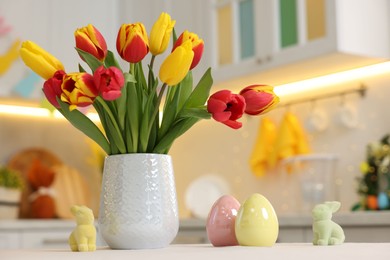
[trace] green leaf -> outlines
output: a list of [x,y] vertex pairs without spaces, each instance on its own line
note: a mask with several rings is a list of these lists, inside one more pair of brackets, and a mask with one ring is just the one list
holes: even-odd
[[182,120],[181,120],[174,125],[158,143],[152,152],[157,153],[166,153],[170,150],[169,149],[173,143],[177,138],[183,134],[188,130],[196,123],[200,120],[197,118],[187,118]]
[[[100,121],[102,125],[103,129],[109,129],[107,122],[105,113],[103,112],[104,110],[102,106],[97,102],[94,102],[93,105],[95,109],[99,115]],[[111,154],[115,154],[119,153],[119,151],[117,147],[115,145],[114,141],[110,132],[105,132],[105,134],[109,142],[111,149]]]
[[109,132],[112,136],[115,143],[121,154],[126,153],[126,148],[123,136],[122,135],[122,131],[118,124],[118,117],[116,109],[112,102],[107,102],[103,100],[99,95],[95,100],[95,102],[98,102],[101,106],[101,114],[99,114],[99,116],[103,116],[103,114],[108,117],[106,117],[106,123],[107,129],[105,129],[106,133]]
[[[143,70],[142,63],[143,62],[139,62],[135,64],[135,76],[136,82],[138,82],[142,88],[146,90],[148,85],[147,84]],[[149,87],[151,87],[150,85]]]
[[[180,90],[177,86],[175,87],[170,87],[168,93],[169,93],[166,98],[164,106],[164,111],[161,126],[158,134],[158,138],[160,138],[165,135],[167,131],[168,131],[175,120],[176,118],[179,99],[180,91]],[[173,98],[168,96],[173,95]]]
[[105,66],[108,67],[114,66],[115,67],[119,69],[121,69],[121,68],[113,53],[112,52],[108,50],[107,55],[104,61]]
[[186,108],[181,111],[179,115],[179,117],[184,118],[189,117],[193,117],[201,119],[209,119],[211,118],[211,114],[207,111],[205,107],[201,108]]
[[131,82],[129,82],[126,87],[127,89],[127,101],[128,101],[126,109],[128,111],[126,112],[127,118],[127,127],[131,137],[131,145],[128,141],[128,150],[132,152],[137,152],[138,148],[139,131],[139,124],[140,118],[139,113],[140,113],[139,109],[140,109],[138,97],[138,91],[135,84]]
[[127,73],[124,73],[125,82],[129,82],[136,83],[137,81],[135,77],[133,77],[135,76],[131,74],[126,72]]
[[173,46],[175,44],[177,40],[177,36],[175,28],[173,28],[172,38],[173,40]]
[[63,102],[58,98],[57,99],[61,109],[58,109],[65,118],[75,127],[81,131],[93,140],[102,147],[102,148],[107,154],[111,154],[110,144],[108,142],[106,138],[97,126],[86,116],[77,109],[70,111],[69,109],[69,105]]
[[99,67],[103,65],[103,63],[94,56],[93,55],[78,48],[75,48],[79,54],[88,65],[92,71],[93,72]]
[[193,91],[187,100],[187,101],[184,106],[186,108],[190,108],[203,106],[206,102],[209,96],[210,90],[212,86],[213,82],[213,80],[211,74],[211,69],[209,68],[204,74],[198,84]]
[[125,120],[127,108],[127,92],[128,84],[125,84],[121,91],[121,96],[115,100],[113,101],[116,105],[118,121],[119,121],[120,129],[125,129]]
[[79,72],[86,72],[86,71],[82,66],[81,64],[78,64],[79,70]]
[[186,76],[181,82],[179,86],[180,94],[178,105],[178,111],[180,111],[187,100],[191,94],[193,86],[193,78],[192,73],[193,72],[189,71]]
[[112,142],[117,148],[119,152],[119,153],[123,154],[127,151],[125,146],[123,138],[120,132],[117,131],[117,127],[116,122],[112,120],[112,119],[107,112],[103,115],[106,117],[106,124],[107,126],[106,133],[109,133],[111,137],[112,141]]

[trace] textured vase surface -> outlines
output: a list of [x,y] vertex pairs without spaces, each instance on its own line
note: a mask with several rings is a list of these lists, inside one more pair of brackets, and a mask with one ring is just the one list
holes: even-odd
[[135,249],[160,248],[168,246],[177,235],[179,224],[176,190],[173,171],[172,161],[170,155],[156,154],[122,154],[120,155],[113,155],[106,157],[105,161],[98,222],[98,228],[100,233],[107,244],[113,249]]

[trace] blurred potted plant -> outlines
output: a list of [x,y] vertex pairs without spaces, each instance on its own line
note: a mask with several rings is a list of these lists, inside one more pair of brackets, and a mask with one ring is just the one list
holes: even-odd
[[0,166],[0,219],[12,219],[17,218],[18,214],[20,200],[21,198],[21,194],[23,187],[23,181],[20,175],[17,171],[11,169],[4,166]]

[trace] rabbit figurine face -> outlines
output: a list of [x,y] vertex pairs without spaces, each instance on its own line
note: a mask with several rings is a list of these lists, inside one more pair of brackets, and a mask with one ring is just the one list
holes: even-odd
[[336,212],[340,207],[341,203],[337,201],[330,202],[324,202],[326,203],[316,205],[312,211],[313,223],[313,245],[332,245],[341,244],[344,242],[345,238],[344,232],[340,226],[331,220],[332,217],[332,213]]

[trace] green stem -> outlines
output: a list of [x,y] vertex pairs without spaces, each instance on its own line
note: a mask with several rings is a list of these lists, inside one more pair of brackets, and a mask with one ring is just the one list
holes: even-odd
[[148,81],[148,86],[150,89],[150,85],[151,86],[154,79],[153,78],[153,69],[155,58],[157,56],[153,55],[152,55],[149,68]]
[[135,63],[130,63],[130,69],[129,73],[133,75],[134,77],[135,75]]
[[152,55],[150,65],[150,69],[153,70],[153,67],[155,59],[156,56],[154,55]]
[[117,144],[118,150],[119,148],[120,153],[126,153],[126,150],[122,134],[119,127],[115,117],[112,112],[108,105],[103,100],[99,95],[96,99],[103,108],[107,113],[113,125],[114,126],[118,136],[121,143],[119,144]]
[[153,112],[152,117],[150,119],[148,127],[148,133],[150,133],[151,129],[152,126],[158,113],[161,101],[164,93],[167,86],[167,85],[165,82],[162,86],[160,91],[158,97],[155,108]]

